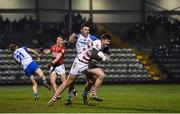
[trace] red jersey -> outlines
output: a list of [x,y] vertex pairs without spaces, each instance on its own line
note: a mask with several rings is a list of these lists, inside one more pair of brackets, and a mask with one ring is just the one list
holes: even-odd
[[57,61],[55,65],[60,66],[58,65],[64,64],[64,58],[63,60],[64,52],[65,49],[63,45],[59,46],[56,44],[54,45],[53,45],[50,49],[52,53],[53,57],[53,60],[56,59],[57,55],[60,53],[62,53],[62,57]]

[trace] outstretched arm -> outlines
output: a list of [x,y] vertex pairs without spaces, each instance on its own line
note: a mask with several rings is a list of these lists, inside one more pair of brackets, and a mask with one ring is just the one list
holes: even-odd
[[27,51],[30,52],[34,53],[37,57],[40,57],[40,55],[36,50],[29,48],[27,48]]
[[44,49],[41,51],[45,54],[50,54],[51,52],[51,50],[49,49]]

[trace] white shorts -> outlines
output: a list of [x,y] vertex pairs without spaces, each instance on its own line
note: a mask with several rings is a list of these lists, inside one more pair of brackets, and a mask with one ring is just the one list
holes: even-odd
[[78,75],[79,73],[83,73],[84,70],[85,72],[88,68],[88,64],[87,64],[83,62],[79,61],[80,60],[76,57],[74,60],[73,64],[70,70],[70,73],[74,75]]
[[51,67],[50,69],[50,73],[54,72],[58,74],[58,75],[65,74],[65,67],[63,63],[62,65],[60,65],[56,67]]

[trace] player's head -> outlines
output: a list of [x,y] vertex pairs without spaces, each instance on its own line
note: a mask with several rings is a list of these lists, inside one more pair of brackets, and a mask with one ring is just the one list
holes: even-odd
[[58,45],[62,45],[63,43],[63,37],[62,36],[58,36],[56,40],[56,44]]
[[108,47],[110,45],[111,41],[111,36],[109,34],[105,33],[103,34],[102,34],[100,38],[102,43],[103,47]]
[[85,37],[87,37],[89,33],[90,29],[88,24],[83,24],[81,27],[81,34]]
[[10,44],[9,46],[9,50],[13,52],[17,49],[18,49],[18,46],[15,44]]

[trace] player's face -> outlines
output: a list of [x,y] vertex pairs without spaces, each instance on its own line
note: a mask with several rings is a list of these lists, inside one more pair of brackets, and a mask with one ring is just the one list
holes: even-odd
[[63,39],[60,37],[58,37],[56,41],[57,45],[62,45],[63,43]]
[[86,26],[81,29],[81,34],[85,37],[87,37],[89,33],[89,27],[86,27]]
[[103,47],[108,47],[110,45],[111,41],[108,39],[103,39],[102,42]]

